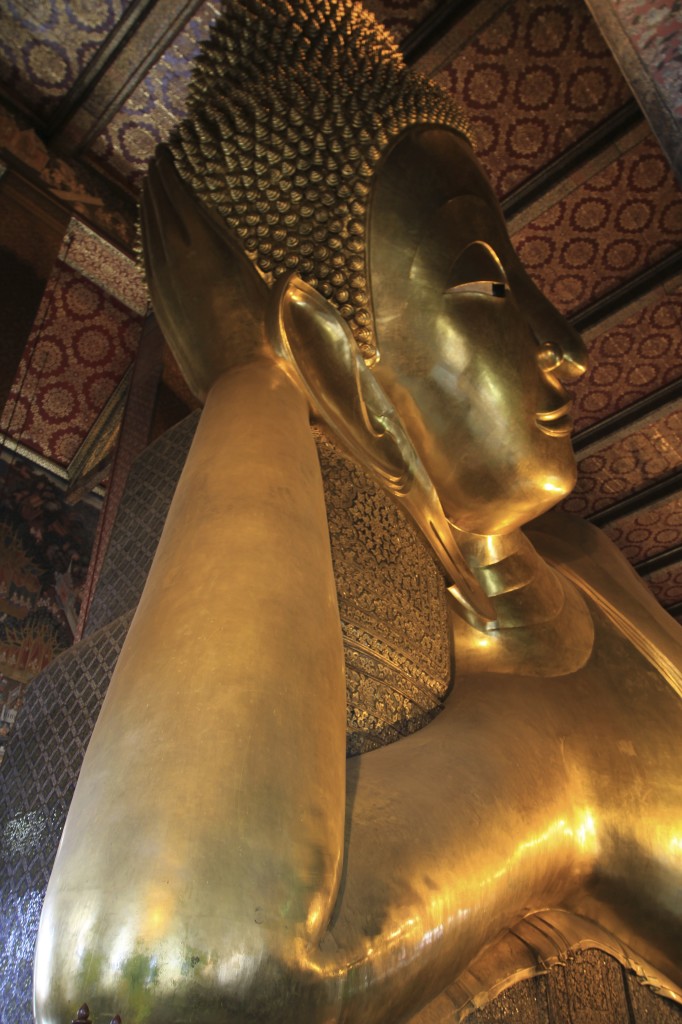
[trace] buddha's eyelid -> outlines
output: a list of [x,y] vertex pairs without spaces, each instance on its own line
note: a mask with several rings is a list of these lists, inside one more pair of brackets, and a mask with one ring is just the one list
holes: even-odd
[[504,297],[508,286],[505,272],[501,262],[494,249],[486,242],[479,240],[466,245],[451,266],[448,276],[449,284],[445,291],[448,294],[467,292],[476,292],[497,297]]

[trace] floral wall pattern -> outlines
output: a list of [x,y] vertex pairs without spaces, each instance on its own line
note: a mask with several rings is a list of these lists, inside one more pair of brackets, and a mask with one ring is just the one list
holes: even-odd
[[93,3],[86,0],[65,4],[58,0],[46,0],[39,4],[18,0],[5,0],[0,7],[0,80],[23,92],[44,113],[50,111],[87,65],[131,0],[109,0],[103,3]]
[[[624,104],[630,95],[617,67],[587,10],[573,0],[514,0],[510,3],[498,3],[488,20],[470,40],[463,39],[459,24],[441,44],[444,51],[440,63],[429,67],[429,74],[458,98],[471,121],[477,152],[501,197],[505,195],[594,126],[596,110],[599,121]],[[514,61],[504,58],[513,51]]]
[[0,423],[0,432],[62,466],[68,465],[104,405],[135,356],[143,318],[64,262],[58,262],[52,274]]

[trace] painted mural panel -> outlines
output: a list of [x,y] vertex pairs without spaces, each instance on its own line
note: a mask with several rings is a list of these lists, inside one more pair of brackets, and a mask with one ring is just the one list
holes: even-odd
[[680,56],[682,45],[682,5],[670,0],[620,0],[616,6],[616,12],[632,44],[663,96],[671,111],[677,118],[682,119],[682,63]]
[[65,499],[64,485],[50,474],[17,455],[5,454],[0,461],[0,761],[4,753],[4,745],[21,705],[26,683],[72,643],[80,604],[80,594],[89,562],[99,514],[98,504],[91,501],[69,505]]

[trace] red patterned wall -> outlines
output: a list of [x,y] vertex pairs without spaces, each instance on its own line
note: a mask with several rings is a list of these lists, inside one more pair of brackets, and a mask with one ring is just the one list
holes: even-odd
[[665,606],[671,606],[682,601],[682,565],[678,564],[657,571],[649,575],[645,579],[650,588],[659,601]]
[[459,43],[461,28],[457,24],[442,45],[450,44],[451,56],[431,69],[431,75],[457,98],[471,119],[478,154],[501,197],[505,195],[630,99],[630,92],[586,8],[572,0],[517,0],[499,5],[491,18],[462,49]]
[[363,5],[375,15],[391,32],[398,41],[402,40],[422,22],[438,5],[438,0],[364,0]]
[[615,521],[604,527],[605,531],[618,546],[628,559],[635,564],[650,558],[678,545],[682,536],[682,497],[676,496],[640,512],[629,515]]
[[0,429],[4,434],[63,466],[68,465],[105,403],[134,357],[140,333],[142,318],[72,268],[58,261],[50,279],[25,352],[3,413]]
[[640,271],[656,263],[682,244],[682,193],[653,137],[648,137],[573,190],[513,236],[513,241],[522,260],[538,285],[562,312],[569,313],[587,305],[632,278]]
[[653,482],[664,479],[682,467],[682,408],[677,408],[628,430],[626,434],[593,446],[578,458],[579,475],[575,490],[563,503],[562,507],[567,511],[584,516],[589,516],[642,489]]
[[678,278],[654,293],[636,308],[626,309],[610,326],[586,333],[590,356],[590,363],[587,374],[571,388],[574,395],[573,415],[576,431],[580,431],[682,377],[682,279]]

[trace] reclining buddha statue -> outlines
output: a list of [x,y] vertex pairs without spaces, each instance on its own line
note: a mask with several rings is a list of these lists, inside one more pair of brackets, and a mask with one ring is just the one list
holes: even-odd
[[97,1020],[119,1012],[125,1024],[266,1024],[394,1023],[408,1019],[529,915],[556,915],[578,944],[601,943],[673,998],[682,998],[682,694],[680,633],[610,543],[587,524],[548,512],[575,484],[567,385],[585,372],[584,344],[528,278],[510,243],[498,204],[472,149],[463,115],[437,87],[406,69],[391,37],[351,0],[228,0],[196,62],[187,116],[152,161],[141,206],[144,258],[156,316],[203,411],[146,584],[85,757],[43,907],[36,954],[34,1010],[39,1024],[62,1024],[86,998]]

